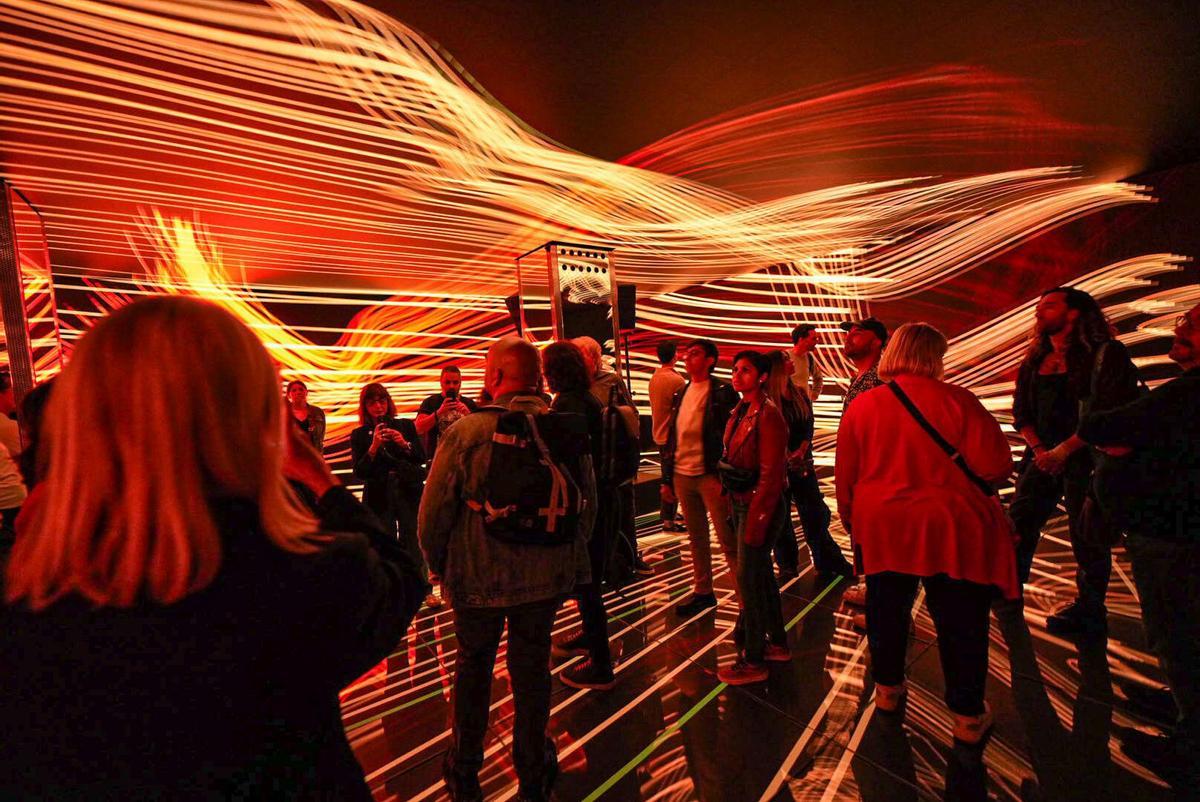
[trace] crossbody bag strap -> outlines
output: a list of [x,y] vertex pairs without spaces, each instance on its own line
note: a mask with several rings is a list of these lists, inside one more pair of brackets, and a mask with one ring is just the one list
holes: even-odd
[[887,385],[912,417],[950,458],[969,480],[974,484],[987,496],[996,496],[996,491],[988,482],[980,477],[970,468],[965,459],[929,422],[895,381],[890,381]]

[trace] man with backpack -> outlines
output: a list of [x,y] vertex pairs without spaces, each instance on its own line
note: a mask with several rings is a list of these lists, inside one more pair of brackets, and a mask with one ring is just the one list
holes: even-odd
[[442,576],[443,592],[454,610],[457,645],[452,742],[442,768],[452,800],[482,800],[479,781],[497,650],[506,622],[508,629],[507,665],[514,696],[513,758],[522,800],[547,800],[558,770],[555,749],[545,732],[549,717],[551,681],[549,671],[552,624],[562,597],[590,578],[587,543],[595,517],[596,497],[586,425],[579,416],[551,413],[538,393],[542,378],[538,351],[523,339],[508,337],[495,342],[486,355],[485,386],[493,398],[492,404],[460,420],[443,435],[431,468],[419,514],[419,538],[431,569]]

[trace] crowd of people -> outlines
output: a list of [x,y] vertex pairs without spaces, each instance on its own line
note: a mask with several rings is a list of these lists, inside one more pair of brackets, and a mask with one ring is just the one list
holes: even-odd
[[[420,606],[451,606],[456,640],[452,737],[442,770],[453,800],[478,800],[495,665],[503,631],[515,709],[512,749],[520,800],[547,800],[559,769],[549,723],[552,660],[574,660],[558,676],[568,686],[604,691],[616,684],[603,591],[655,569],[642,558],[633,525],[640,420],[631,393],[589,337],[537,347],[513,336],[489,347],[478,400],[466,397],[459,368],[448,366],[412,421],[401,417],[384,384],[363,386],[350,446],[361,502],[342,487],[322,458],[326,419],[300,380],[285,385],[257,337],[231,315],[206,301],[172,297],[139,301],[112,314],[85,337],[53,388],[30,393],[25,451],[7,436],[0,454],[0,496],[5,548],[0,665],[6,692],[0,798],[102,799],[321,796],[371,798],[340,726],[337,692],[395,648]],[[1125,536],[1150,644],[1162,665],[1179,720],[1169,737],[1139,746],[1182,785],[1195,780],[1200,747],[1200,352],[1200,305],[1178,318],[1169,355],[1185,372],[1150,391],[1094,299],[1076,288],[1056,287],[1043,294],[1013,395],[1013,427],[1026,446],[1009,504],[996,492],[1014,473],[1013,449],[996,419],[971,392],[943,380],[947,338],[928,323],[907,323],[892,332],[874,317],[844,323],[841,343],[823,343],[812,325],[796,326],[787,350],[742,350],[732,356],[730,382],[713,374],[722,355],[710,339],[662,343],[648,388],[652,438],[660,453],[662,529],[686,532],[693,586],[674,613],[697,620],[716,607],[713,533],[734,581],[738,659],[718,672],[730,686],[761,682],[791,657],[780,594],[800,574],[793,506],[820,585],[850,584],[842,599],[862,608],[877,710],[903,716],[910,617],[921,590],[936,631],[955,741],[982,749],[994,724],[986,699],[989,615],[1019,616],[1040,533],[1061,502],[1066,506],[1079,595],[1046,621],[1061,636],[1103,637],[1112,548]],[[837,510],[851,547],[839,548],[814,461],[814,405],[831,383],[814,351],[837,347],[855,372],[846,378],[834,473]],[[578,605],[579,629],[551,636],[565,599]],[[0,421],[12,417],[11,387],[0,376]]]

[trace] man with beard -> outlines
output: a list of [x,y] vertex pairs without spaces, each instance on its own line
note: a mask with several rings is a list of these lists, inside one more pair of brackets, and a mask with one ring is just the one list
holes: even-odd
[[1122,742],[1124,752],[1159,771],[1175,785],[1180,799],[1195,799],[1200,778],[1200,414],[1200,308],[1200,304],[1175,320],[1175,336],[1169,355],[1185,372],[1127,406],[1085,417],[1078,432],[1082,440],[1107,452],[1096,472],[1096,490],[1099,501],[1127,532],[1126,547],[1132,563],[1149,644],[1160,660],[1178,711],[1176,731],[1164,739],[1131,729]]
[[414,422],[417,433],[423,438],[423,444],[430,460],[434,458],[439,440],[448,428],[460,419],[475,411],[477,407],[471,399],[461,395],[462,378],[460,369],[454,365],[446,365],[440,372],[440,393],[431,395],[424,400],[420,406]]
[[[888,330],[882,322],[872,316],[857,322],[844,322],[839,325],[846,333],[843,346],[844,355],[855,365],[856,373],[849,386],[843,400],[843,414],[857,396],[884,384],[877,374],[877,367],[888,337]],[[847,589],[842,600],[848,604],[863,608],[866,604],[866,584],[858,584]],[[855,627],[866,631],[865,614],[860,612],[851,617]]]
[[1092,482],[1093,458],[1076,432],[1082,416],[1117,407],[1136,399],[1138,392],[1137,370],[1096,301],[1087,293],[1071,287],[1055,287],[1043,293],[1037,306],[1035,325],[1025,359],[1019,369],[1013,401],[1013,425],[1028,445],[1009,512],[1020,539],[1017,550],[1019,580],[1027,583],[1042,527],[1056,510],[1061,499],[1066,501],[1070,540],[1077,563],[1077,599],[1047,618],[1047,629],[1057,635],[1102,634],[1108,629],[1105,599],[1111,568],[1111,538],[1106,532],[1102,515],[1083,515]]

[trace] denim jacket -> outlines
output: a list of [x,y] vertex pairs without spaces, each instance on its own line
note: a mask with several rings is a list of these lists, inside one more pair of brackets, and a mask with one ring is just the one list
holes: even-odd
[[[469,509],[465,500],[479,497],[481,485],[486,481],[498,415],[485,409],[460,419],[441,436],[420,506],[418,529],[420,543],[431,571],[442,576],[442,590],[454,607],[510,607],[567,595],[576,585],[590,581],[587,543],[595,520],[596,492],[591,465],[586,465],[585,500],[579,535],[573,543],[552,547],[509,544],[486,534],[480,514]],[[493,405],[544,415],[550,410],[538,396],[510,394],[497,398]]]

